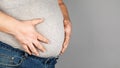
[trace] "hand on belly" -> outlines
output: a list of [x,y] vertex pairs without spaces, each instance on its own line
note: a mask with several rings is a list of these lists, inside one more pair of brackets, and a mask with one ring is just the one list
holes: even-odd
[[40,19],[36,19],[24,21],[19,21],[22,23],[18,24],[18,25],[15,29],[16,32],[15,33],[14,37],[19,41],[21,45],[24,49],[25,51],[31,55],[32,54],[34,54],[38,56],[39,54],[38,50],[41,50],[42,52],[46,51],[45,47],[42,46],[39,41],[43,42],[44,43],[48,44],[48,42],[49,42],[47,38],[46,38],[41,34],[35,30],[35,26],[38,24],[42,23],[44,19],[42,18]]

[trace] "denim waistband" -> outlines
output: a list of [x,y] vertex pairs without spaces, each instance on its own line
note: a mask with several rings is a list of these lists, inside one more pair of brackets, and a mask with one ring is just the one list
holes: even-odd
[[[4,49],[4,53],[8,51],[12,52],[10,54],[11,56],[18,55],[16,56],[26,57],[30,56],[31,57],[39,60],[43,60],[44,58],[44,60],[57,59],[59,58],[59,54],[57,57],[38,57],[33,55],[29,55],[29,54],[19,49],[15,48],[14,49],[11,45],[10,47],[10,44],[5,43],[1,41],[0,42],[0,49],[4,48],[2,49]],[[6,51],[5,52],[5,50],[6,50]]]

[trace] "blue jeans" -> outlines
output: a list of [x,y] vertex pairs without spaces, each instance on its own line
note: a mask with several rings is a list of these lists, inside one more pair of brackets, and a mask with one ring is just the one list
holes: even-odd
[[57,57],[51,57],[47,58],[39,57],[33,55],[29,55],[29,54],[19,49],[11,47],[10,45],[0,41],[0,68],[55,68],[55,64],[57,63],[57,58],[58,60],[59,56]]

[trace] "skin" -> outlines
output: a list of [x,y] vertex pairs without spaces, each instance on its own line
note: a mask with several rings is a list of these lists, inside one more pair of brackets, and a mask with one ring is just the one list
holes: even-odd
[[69,44],[72,31],[72,26],[70,18],[68,12],[67,8],[64,2],[62,1],[64,0],[58,0],[59,5],[61,9],[64,19],[63,21],[64,25],[65,38],[63,43],[63,47],[60,54],[61,55],[64,53],[67,48]]
[[[24,51],[31,55],[32,54],[36,55],[37,57],[39,54],[39,50],[42,50],[40,51],[44,52],[47,50],[38,42],[42,42],[48,44],[49,42],[49,40],[45,37],[41,33],[37,32],[35,26],[38,24],[42,23],[44,20],[44,18],[40,18],[29,20],[18,20],[5,13],[1,11],[0,12],[0,31],[3,32],[4,32],[11,35],[16,38],[24,49]],[[59,5],[64,18],[63,22],[64,24],[65,37],[63,45],[63,47],[60,54],[63,54],[65,51],[69,43],[71,32],[71,23],[68,13],[67,9],[63,1],[62,0],[58,0],[58,3]]]
[[43,53],[45,50],[45,48],[38,42],[40,41],[47,44],[49,40],[46,38],[41,34],[36,31],[35,26],[38,24],[42,23],[44,20],[43,18],[28,20],[21,21],[17,20],[14,18],[6,14],[1,11],[0,12],[0,31],[10,34],[17,39],[26,52],[30,54],[30,55],[33,54],[37,56],[39,55],[38,50],[41,50]]

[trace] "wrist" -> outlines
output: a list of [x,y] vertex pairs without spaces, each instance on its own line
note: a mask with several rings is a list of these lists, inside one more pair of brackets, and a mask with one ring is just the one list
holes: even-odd
[[21,22],[20,22],[16,20],[12,21],[10,21],[4,24],[3,30],[2,28],[1,28],[3,32],[13,35],[15,35],[17,31],[17,26],[19,26]]
[[17,27],[19,22],[20,24],[19,20],[17,20],[14,18],[0,11],[0,31],[3,32],[10,34],[14,35],[12,34],[14,34],[14,30],[16,30],[16,25]]
[[68,17],[64,17],[64,21],[70,21],[70,18]]
[[17,27],[22,23],[20,21],[16,21],[10,26],[9,33],[10,34],[15,36],[17,34],[18,30]]

